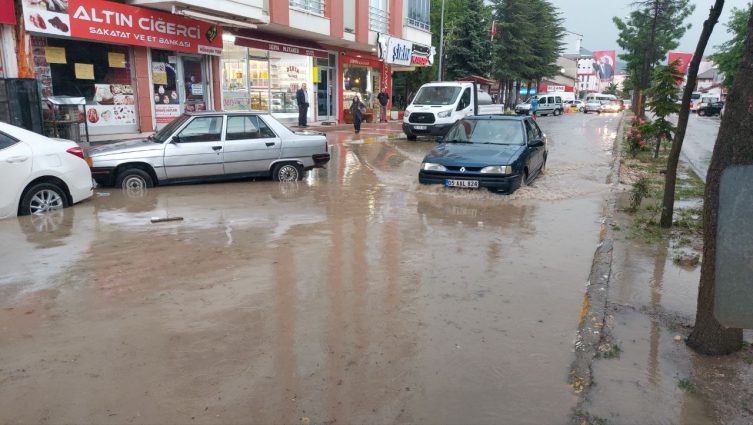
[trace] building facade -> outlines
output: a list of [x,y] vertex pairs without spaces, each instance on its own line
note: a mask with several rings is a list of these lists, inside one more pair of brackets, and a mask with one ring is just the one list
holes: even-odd
[[383,89],[391,93],[391,72],[429,65],[434,61],[429,20],[430,0],[212,0],[128,0],[124,2],[101,0],[74,0],[51,2],[16,0],[22,15],[3,22],[1,78],[36,78],[45,119],[55,112],[48,101],[60,97],[83,97],[87,106],[86,121],[90,135],[107,135],[149,132],[161,128],[184,112],[211,110],[237,110],[266,111],[283,120],[294,121],[297,116],[296,91],[305,85],[310,105],[308,121],[346,122],[347,111],[354,96],[360,96],[368,108],[378,111],[376,94]]

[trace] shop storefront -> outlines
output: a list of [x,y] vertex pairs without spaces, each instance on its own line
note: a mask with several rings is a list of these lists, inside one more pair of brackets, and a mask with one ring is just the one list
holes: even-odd
[[347,53],[341,56],[339,73],[342,84],[342,90],[338,104],[342,105],[340,116],[340,122],[351,122],[349,107],[357,95],[366,107],[365,119],[371,123],[378,119],[379,106],[377,96],[380,90],[384,89],[388,91],[391,85],[391,69],[374,56]]
[[305,83],[310,105],[308,116],[309,121],[330,121],[335,119],[334,89],[336,56],[324,50],[296,45],[291,42],[272,41],[260,38],[228,35],[225,39],[221,68],[223,108],[227,110],[248,110],[269,112],[279,119],[290,122],[297,120],[298,112],[296,93]]
[[[86,105],[86,120],[90,135],[146,132],[167,123],[183,112],[212,109],[211,55],[220,55],[222,51],[222,29],[214,25],[163,12],[100,0],[71,0],[67,2],[39,2],[23,0],[25,28],[31,35],[31,59],[43,102],[51,96],[84,97]],[[45,112],[48,116],[54,112],[48,108]]]

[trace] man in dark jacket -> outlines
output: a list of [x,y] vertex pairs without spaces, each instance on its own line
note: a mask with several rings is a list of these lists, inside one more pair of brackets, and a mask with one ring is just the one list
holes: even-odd
[[296,93],[296,99],[298,107],[299,113],[298,123],[299,127],[307,127],[307,113],[309,105],[308,93],[306,89],[306,83],[303,83],[300,89]]
[[388,103],[389,97],[389,95],[385,92],[387,91],[383,89],[377,96],[377,98],[380,104],[380,111],[381,115],[380,122],[387,122],[386,108]]

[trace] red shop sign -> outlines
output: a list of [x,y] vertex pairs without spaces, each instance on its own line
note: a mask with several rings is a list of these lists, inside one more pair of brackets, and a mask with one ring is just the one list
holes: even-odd
[[411,59],[411,64],[414,65],[428,66],[429,64],[429,58],[424,56],[414,55],[413,55]]
[[270,51],[287,53],[301,55],[311,56],[319,58],[328,58],[328,53],[325,51],[281,43],[272,42],[264,40],[241,37],[236,37],[235,41],[235,45],[244,47],[255,48]]
[[343,61],[344,64],[354,65],[361,66],[376,68],[381,68],[383,64],[380,60],[376,59],[367,58],[363,58],[348,56],[344,56]]
[[15,13],[15,9],[14,0],[0,0],[0,24],[16,25]]
[[23,9],[26,29],[31,32],[63,37],[69,37],[120,44],[142,46],[189,53],[222,55],[222,28],[215,25],[159,11],[100,0],[68,0],[68,10],[48,11],[42,2],[32,4],[31,0],[23,0]]

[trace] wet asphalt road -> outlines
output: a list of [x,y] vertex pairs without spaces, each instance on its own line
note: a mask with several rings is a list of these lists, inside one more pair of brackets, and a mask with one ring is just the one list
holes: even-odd
[[[317,170],[298,184],[252,181],[154,188],[141,198],[104,188],[90,201],[47,216],[0,221],[0,423],[501,423],[565,423],[577,399],[566,383],[587,275],[597,242],[612,145],[620,117],[577,114],[539,119],[551,142],[547,174],[512,196],[420,186],[417,182],[418,165],[434,142],[387,138],[388,130],[362,132],[359,138],[347,131],[330,134],[332,159],[327,170]],[[150,224],[150,217],[183,216],[183,222]]]
[[[716,143],[721,121],[720,117],[702,117],[695,114],[691,114],[688,121],[688,125],[681,153],[681,159],[689,164],[700,178],[705,181],[713,150],[714,144]],[[676,125],[677,123],[677,116],[673,116],[670,120]]]

